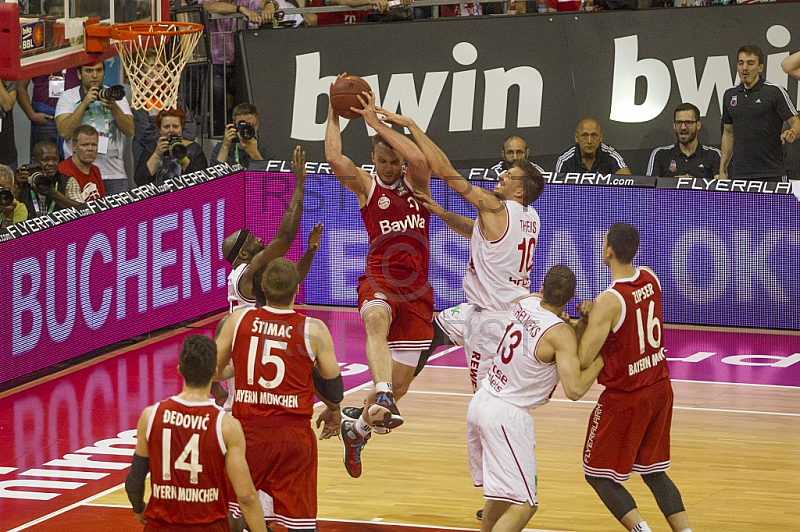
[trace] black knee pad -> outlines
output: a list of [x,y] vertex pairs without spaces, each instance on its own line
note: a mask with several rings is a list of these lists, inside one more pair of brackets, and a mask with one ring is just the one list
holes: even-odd
[[677,513],[685,511],[680,492],[665,472],[658,472],[641,476],[643,480],[653,494],[660,509],[665,517],[669,517]]
[[609,479],[585,475],[587,482],[591,485],[607,508],[608,508],[617,520],[621,520],[627,513],[636,508],[635,501],[628,491],[620,484],[614,481]]
[[453,345],[452,341],[439,325],[435,318],[432,322],[434,334],[430,347],[422,352],[416,369],[414,373],[415,378],[420,373],[426,364],[430,356],[438,347],[446,345]]

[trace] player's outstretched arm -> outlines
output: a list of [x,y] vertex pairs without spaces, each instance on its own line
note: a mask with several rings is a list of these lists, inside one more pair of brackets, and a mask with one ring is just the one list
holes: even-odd
[[320,435],[320,439],[326,439],[339,434],[341,421],[341,409],[340,404],[343,398],[343,383],[338,362],[335,355],[334,346],[330,332],[323,321],[313,318],[307,318],[307,344],[315,356],[315,371],[313,375],[316,395],[326,404],[327,408],[318,417],[316,421],[317,427],[324,423],[323,429]]
[[427,160],[431,170],[453,190],[474,206],[481,212],[488,212],[492,213],[505,212],[499,199],[490,192],[480,187],[473,186],[469,181],[458,173],[445,153],[421,129],[411,118],[378,108],[377,111],[384,116],[382,120],[388,123],[409,129],[415,142]]
[[554,327],[546,334],[554,350],[558,374],[567,397],[575,402],[584,396],[595,381],[603,366],[603,357],[596,357],[587,369],[581,370],[580,360],[578,356],[578,343],[574,333],[568,325]]
[[[351,159],[343,155],[339,117],[329,104],[325,138],[325,152],[327,162],[340,184],[358,196],[360,207],[364,205],[371,186],[371,179],[368,173],[356,166]],[[347,74],[343,73],[337,76],[337,81]]]
[[231,416],[224,413],[222,425],[222,432],[227,451],[225,458],[225,465],[228,477],[236,495],[238,503],[250,530],[254,532],[267,532],[263,509],[254,486],[245,456],[246,444],[240,422]]
[[403,134],[391,128],[378,117],[374,93],[370,91],[362,93],[358,98],[362,105],[362,109],[350,108],[355,112],[361,114],[367,123],[371,127],[393,147],[408,164],[408,171],[407,176],[411,185],[416,189],[430,194],[430,167],[426,158],[414,142]]
[[299,276],[299,283],[302,284],[306,278],[313,264],[314,258],[321,244],[321,236],[324,229],[324,226],[322,222],[318,222],[311,230],[309,233],[307,247],[305,252],[301,256],[297,263],[297,267]]
[[800,79],[800,52],[796,52],[782,60],[781,65],[784,72],[797,79]]
[[602,292],[593,302],[586,326],[579,343],[578,351],[581,368],[588,368],[596,359],[609,334],[621,316],[622,308],[620,301],[615,295],[609,292]]
[[137,442],[132,461],[132,466],[129,473],[126,477],[125,488],[128,498],[132,505],[137,521],[144,525],[146,520],[143,514],[146,507],[144,500],[145,484],[146,476],[149,471],[149,451],[147,441],[147,425],[154,406],[148,406],[142,413],[137,424]]
[[468,239],[471,238],[474,226],[474,220],[470,218],[462,216],[447,210],[442,207],[428,195],[415,191],[414,196],[420,204],[430,213],[438,217],[452,230],[458,234]]
[[235,311],[228,316],[221,330],[215,340],[217,348],[217,374],[213,380],[220,380],[231,360],[232,348],[233,341],[236,328],[246,309],[241,309]]

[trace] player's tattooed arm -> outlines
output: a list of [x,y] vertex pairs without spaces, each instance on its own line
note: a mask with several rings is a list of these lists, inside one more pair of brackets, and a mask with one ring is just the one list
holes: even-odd
[[437,216],[452,230],[458,234],[468,239],[471,238],[474,226],[474,220],[470,218],[456,214],[447,210],[442,207],[428,195],[415,191],[414,196],[422,206],[430,213]]

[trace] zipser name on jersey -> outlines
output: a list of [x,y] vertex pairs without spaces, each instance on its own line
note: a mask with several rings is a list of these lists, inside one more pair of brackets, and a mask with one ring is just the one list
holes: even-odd
[[276,405],[282,406],[288,408],[298,408],[298,399],[297,395],[279,395],[264,391],[256,391],[236,389],[235,401],[253,404]]
[[190,502],[200,502],[205,503],[218,501],[219,497],[219,488],[214,487],[205,489],[197,488],[191,488],[167,485],[159,485],[154,483],[152,487],[152,497],[159,499],[169,499]]
[[425,229],[425,218],[418,214],[409,214],[402,220],[397,221],[381,220],[379,223],[382,234],[387,234],[391,232],[404,232],[408,230],[417,228],[421,229]]

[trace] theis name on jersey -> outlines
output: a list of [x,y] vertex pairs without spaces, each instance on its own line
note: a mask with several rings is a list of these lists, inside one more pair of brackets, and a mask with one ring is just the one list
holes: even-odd
[[251,332],[267,336],[277,336],[286,338],[290,338],[293,326],[288,326],[279,322],[274,322],[262,321],[256,316],[252,326]]

